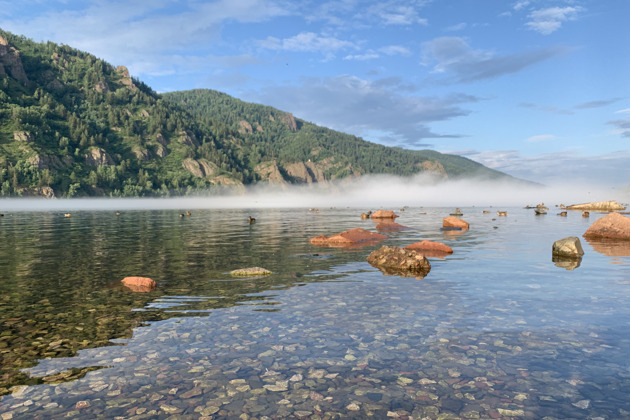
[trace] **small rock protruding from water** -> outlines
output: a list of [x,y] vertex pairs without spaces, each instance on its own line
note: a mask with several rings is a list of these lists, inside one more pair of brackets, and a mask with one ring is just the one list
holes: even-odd
[[563,211],[557,214],[562,217],[566,217],[567,215],[567,211]]
[[463,220],[453,216],[451,216],[443,219],[443,228],[459,228],[463,230],[468,230],[469,228],[469,223]]
[[143,293],[148,292],[156,288],[157,284],[153,279],[146,277],[130,276],[132,277],[126,277],[122,280],[122,284],[131,290],[135,292],[139,292]]
[[588,211],[583,211],[582,213],[582,217],[585,218],[591,217],[590,216],[590,212]]
[[272,274],[271,271],[261,267],[251,267],[247,268],[239,269],[229,272],[233,276],[243,277],[254,276],[259,276]]
[[584,254],[579,238],[575,237],[568,237],[556,241],[553,245],[552,250],[552,254],[555,256],[569,258],[581,258]]
[[429,273],[431,266],[429,262],[424,255],[416,251],[392,246],[382,246],[381,248],[372,252],[367,258],[367,262],[371,265],[377,268],[387,275],[397,275],[409,277],[423,278]]
[[373,212],[369,211],[365,213],[362,213],[361,215],[361,219],[364,220],[369,219],[372,213]]
[[507,211],[497,211],[497,214],[498,216],[507,217]]
[[398,217],[400,217],[393,212],[395,211],[389,210],[379,210],[371,214],[371,218],[374,219],[394,219]]

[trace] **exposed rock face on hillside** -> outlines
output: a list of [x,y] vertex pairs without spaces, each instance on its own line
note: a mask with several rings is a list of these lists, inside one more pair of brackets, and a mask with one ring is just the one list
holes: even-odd
[[185,169],[193,175],[199,178],[210,177],[214,175],[218,170],[218,166],[215,164],[205,159],[196,160],[188,158],[183,161],[182,164],[183,168]]
[[114,161],[111,157],[104,149],[100,148],[94,148],[89,151],[85,158],[85,163],[90,166],[95,167],[105,165],[115,165]]
[[286,170],[287,174],[293,178],[296,182],[311,184],[315,182],[326,182],[326,179],[324,173],[315,163],[310,161],[306,162],[297,162],[290,164],[286,166]]
[[34,141],[34,137],[30,132],[24,131],[17,131],[13,133],[14,140],[18,141],[22,141],[27,143],[31,143]]
[[427,160],[417,165],[424,171],[430,172],[439,176],[447,180],[448,176],[442,164],[436,161]]
[[40,170],[49,169],[57,169],[61,168],[65,166],[57,156],[51,155],[53,156],[41,155],[36,155],[30,158],[29,157],[29,162],[35,166]]
[[292,114],[288,113],[285,113],[282,118],[282,122],[286,125],[289,130],[293,132],[297,132],[298,128],[297,123],[295,118]]
[[126,86],[132,91],[136,91],[138,89],[133,82],[132,78],[131,78],[128,70],[127,67],[123,66],[118,66],[116,69],[121,75],[122,76],[120,80],[121,83]]
[[267,181],[272,184],[286,184],[286,181],[282,175],[279,169],[276,161],[274,161],[259,163],[254,169],[257,174],[262,178],[260,179]]
[[0,76],[8,75],[13,78],[21,82],[25,85],[28,83],[28,79],[23,67],[22,61],[19,52],[12,46],[9,43],[4,37],[0,36]]

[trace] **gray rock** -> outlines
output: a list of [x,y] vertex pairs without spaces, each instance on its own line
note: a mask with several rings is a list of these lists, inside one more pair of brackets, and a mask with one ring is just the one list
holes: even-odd
[[568,258],[581,258],[584,254],[579,238],[575,237],[567,237],[554,242],[552,249],[552,255],[554,256]]

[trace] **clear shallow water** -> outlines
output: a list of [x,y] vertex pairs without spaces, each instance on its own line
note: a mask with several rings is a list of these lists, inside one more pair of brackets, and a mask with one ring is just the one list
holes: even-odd
[[[432,271],[423,279],[384,275],[364,260],[376,246],[354,249],[314,247],[307,239],[359,226],[375,231],[375,223],[358,218],[363,209],[277,210],[191,210],[193,216],[180,218],[179,211],[127,211],[118,216],[110,211],[76,211],[68,219],[58,212],[7,213],[0,221],[0,349],[4,394],[0,402],[0,413],[13,418],[266,418],[545,418],[630,418],[630,336],[630,245],[589,243],[580,236],[601,214],[583,220],[580,214],[535,216],[532,210],[508,209],[508,217],[496,217],[496,209],[464,208],[464,217],[472,229],[460,234],[440,231],[441,221],[452,208],[406,208],[395,221],[411,229],[387,234],[386,244],[402,246],[424,239],[445,242],[455,253],[443,259],[431,258]],[[586,253],[579,266],[570,271],[551,262],[551,244],[567,236],[579,236]],[[158,290],[145,294],[131,293],[119,284],[128,275],[148,276],[158,281]],[[229,270],[260,265],[275,273],[264,278],[233,279]],[[250,214],[258,219],[252,226],[246,222]]]

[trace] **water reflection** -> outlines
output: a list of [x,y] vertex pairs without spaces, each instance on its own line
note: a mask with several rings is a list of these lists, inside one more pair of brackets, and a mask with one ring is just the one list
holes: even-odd
[[583,258],[579,258],[563,257],[564,256],[552,255],[552,262],[554,262],[555,266],[561,268],[571,271],[579,267]]
[[604,255],[611,257],[630,257],[630,241],[626,240],[603,239],[585,238],[589,245],[597,252]]

